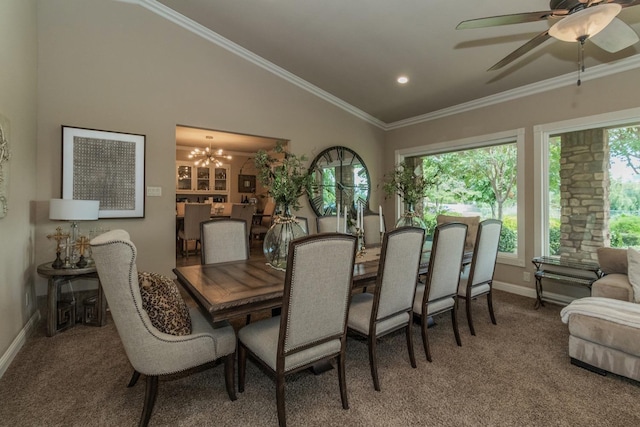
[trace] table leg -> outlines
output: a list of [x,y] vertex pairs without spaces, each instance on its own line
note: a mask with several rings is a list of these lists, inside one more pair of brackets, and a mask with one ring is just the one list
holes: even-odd
[[542,299],[542,291],[543,293],[542,284],[542,278],[536,276],[536,301],[534,307],[534,309],[538,309],[542,306],[544,306],[544,303]]
[[57,311],[58,287],[54,278],[49,278],[48,282],[47,305],[47,328],[46,333],[48,337],[50,337],[56,334],[57,315]]

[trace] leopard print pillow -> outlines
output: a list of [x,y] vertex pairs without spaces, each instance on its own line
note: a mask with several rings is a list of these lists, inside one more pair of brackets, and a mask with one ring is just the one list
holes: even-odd
[[192,326],[189,311],[178,290],[177,286],[172,279],[159,274],[146,272],[138,272],[138,278],[143,308],[147,313],[154,327],[165,333],[175,335],[190,335]]

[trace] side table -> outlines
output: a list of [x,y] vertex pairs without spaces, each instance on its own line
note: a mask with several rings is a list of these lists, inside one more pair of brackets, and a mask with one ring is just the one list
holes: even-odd
[[533,257],[532,262],[536,268],[535,274],[536,286],[536,300],[535,307],[537,310],[540,306],[544,306],[543,297],[542,279],[545,278],[554,280],[564,284],[583,286],[590,289],[593,282],[602,277],[602,272],[597,263],[591,262],[586,262],[570,261],[552,257],[540,256],[542,257]]
[[95,266],[80,268],[54,269],[50,262],[39,265],[36,272],[43,277],[48,278],[47,305],[47,336],[51,337],[60,332],[72,327],[76,325],[76,302],[62,299],[61,289],[62,285],[68,282],[80,279],[94,279],[98,280],[98,293],[95,305],[95,312],[92,316],[93,324],[103,327],[106,323],[106,302],[96,270]]

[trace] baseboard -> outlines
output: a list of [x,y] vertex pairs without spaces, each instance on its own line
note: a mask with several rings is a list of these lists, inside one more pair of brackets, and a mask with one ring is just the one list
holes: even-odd
[[[499,290],[523,296],[535,299],[536,297],[536,292],[534,288],[525,287],[516,285],[510,283],[494,281],[493,284],[493,288]],[[545,291],[543,301],[563,305],[567,305],[576,298],[560,294]]]
[[0,379],[2,377],[19,351],[25,343],[33,328],[36,326],[40,319],[40,311],[36,310],[29,320],[25,325],[4,354],[0,358]]

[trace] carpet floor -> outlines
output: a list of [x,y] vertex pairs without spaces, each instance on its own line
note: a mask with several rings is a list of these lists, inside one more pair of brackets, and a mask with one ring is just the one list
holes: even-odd
[[[449,314],[436,318],[436,324],[429,332],[433,363],[426,362],[418,325],[413,332],[418,369],[410,368],[404,333],[397,333],[382,339],[378,347],[379,373],[382,391],[375,392],[370,375],[366,342],[350,337],[347,345],[346,376],[350,409],[342,410],[336,369],[317,376],[307,371],[289,377],[286,386],[286,419],[291,426],[640,426],[640,383],[614,375],[601,376],[570,364],[567,352],[568,332],[559,315],[561,307],[551,304],[534,311],[532,299],[494,290],[494,303],[498,325],[491,325],[484,297],[472,303],[477,336],[470,336],[462,301],[458,315],[463,347],[456,346]],[[132,388],[126,387],[132,372],[113,322],[110,317],[105,327],[79,326],[50,338],[45,336],[43,320],[0,380],[0,426],[137,426],[143,403],[144,377]],[[235,402],[230,402],[225,390],[222,365],[161,379],[157,400],[150,424],[157,426],[277,426],[274,381],[249,361],[246,389]]]

